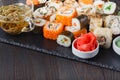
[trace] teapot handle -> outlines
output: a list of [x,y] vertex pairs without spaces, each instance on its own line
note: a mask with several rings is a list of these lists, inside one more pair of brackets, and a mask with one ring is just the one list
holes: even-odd
[[22,27],[24,28],[20,31],[23,32],[28,32],[32,31],[35,27],[32,23],[32,19],[30,17],[26,17],[25,20],[26,21],[28,22],[29,26],[26,27]]

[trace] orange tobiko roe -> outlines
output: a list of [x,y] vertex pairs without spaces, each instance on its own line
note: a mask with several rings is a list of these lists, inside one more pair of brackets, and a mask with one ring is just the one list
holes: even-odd
[[91,32],[81,35],[79,38],[78,37],[74,45],[76,49],[80,50],[81,51],[85,51],[85,52],[94,50],[95,48],[96,50],[97,44],[96,36]]
[[93,4],[93,0],[80,0],[77,2],[82,3],[88,5],[89,4]]
[[[38,0],[31,0],[32,1],[34,5],[36,5],[40,4]],[[28,5],[32,5],[31,4],[30,0],[27,0],[26,0],[26,4]]]

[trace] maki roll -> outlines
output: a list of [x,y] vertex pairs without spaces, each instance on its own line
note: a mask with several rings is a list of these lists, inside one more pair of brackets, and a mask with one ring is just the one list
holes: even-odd
[[74,39],[74,35],[69,31],[63,31],[62,33],[58,35],[57,39],[57,43],[62,46],[66,47],[70,47],[72,42]]
[[100,46],[103,46],[101,47],[108,49],[106,48],[110,48],[112,40],[112,33],[111,29],[107,28],[96,28],[93,33],[94,33],[97,38],[98,41]]
[[72,22],[72,18],[73,18],[77,16],[76,10],[73,8],[65,6],[65,7],[60,8],[56,14],[56,21],[62,23],[64,25],[69,26],[73,25],[70,23]]
[[63,23],[59,23],[47,22],[43,28],[43,34],[45,38],[49,39],[56,40],[59,34],[63,31],[64,27],[62,24]]
[[87,29],[88,24],[89,26],[89,20],[87,16],[86,15],[83,15],[79,16],[75,18],[72,19],[72,26],[75,26],[79,28],[77,29],[81,29],[86,28]]
[[92,5],[94,1],[95,0],[78,0],[78,3],[83,6],[88,5]]
[[97,13],[103,14],[103,7],[105,2],[101,0],[94,1],[94,4],[93,4],[96,10],[96,14]]
[[113,14],[115,12],[116,8],[116,3],[114,2],[106,2],[104,5],[103,10],[104,14]]
[[107,16],[105,17],[104,26],[107,27],[111,29],[113,34],[116,35],[120,34],[120,16],[108,15],[110,16]]
[[58,0],[53,0],[55,1],[48,1],[46,4],[46,6],[55,8],[57,10],[64,5],[63,4],[62,2]]
[[90,21],[89,30],[90,31],[94,31],[95,28],[102,27],[103,23],[103,19],[100,17],[91,17]]
[[79,30],[81,29],[75,26],[66,26],[65,29],[67,31],[69,31],[73,33],[75,38],[79,37],[79,35],[80,37],[82,33],[83,34],[87,33],[87,29],[84,29],[86,28]]
[[77,13],[77,15],[81,15],[94,16],[96,15],[96,11],[94,6],[92,5],[85,5],[81,7],[77,7],[76,9]]
[[41,7],[35,10],[33,13],[34,18],[42,18],[48,20],[49,20],[50,16],[56,12],[57,11],[56,8],[52,7],[51,7],[43,6],[45,7]]
[[76,0],[65,0],[64,2],[64,6],[68,6],[71,7],[76,8],[80,6]]
[[38,18],[37,18],[33,20],[33,25],[34,23],[35,27],[33,31],[34,33],[38,33],[42,34],[43,32],[43,26],[45,25],[46,21],[46,20]]

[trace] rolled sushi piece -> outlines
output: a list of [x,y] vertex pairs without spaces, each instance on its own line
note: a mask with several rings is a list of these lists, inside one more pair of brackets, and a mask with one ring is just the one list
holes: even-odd
[[112,34],[115,35],[116,35],[120,34],[120,16],[108,15],[110,16],[107,16],[105,17],[104,26],[110,28],[112,30]]
[[43,27],[46,23],[46,20],[39,18],[35,18],[37,19],[33,19],[33,23],[35,26],[34,30],[33,31],[34,33],[38,33],[42,34],[43,32]]
[[94,16],[96,15],[96,10],[94,6],[92,5],[85,5],[81,7],[77,7],[76,9],[77,13],[77,15],[81,15]]
[[62,1],[58,0],[52,0],[54,1],[50,0],[45,4],[49,7],[54,7],[57,11],[60,7],[64,6],[63,5]]
[[56,21],[61,23],[66,26],[71,26],[72,25],[71,21],[72,23],[72,18],[76,17],[77,15],[76,10],[74,8],[66,6],[62,7],[61,7],[56,14]]
[[112,33],[111,29],[107,28],[96,28],[93,33],[94,33],[97,38],[98,41],[100,46],[107,49],[110,48],[112,40]]
[[54,14],[54,12],[55,14],[57,10],[53,7],[44,6],[44,7],[37,8],[33,13],[34,18],[42,18],[48,20],[50,19],[50,16]]
[[76,0],[65,0],[63,4],[65,5],[63,6],[68,6],[76,8],[80,6]]
[[79,37],[79,35],[80,37],[82,33],[83,34],[87,33],[87,29],[84,29],[86,28],[79,30],[81,29],[75,26],[66,26],[65,29],[67,31],[69,31],[73,33],[75,38]]
[[72,33],[69,31],[63,31],[62,33],[58,35],[57,39],[57,43],[62,46],[66,47],[70,47],[73,40],[74,40],[74,36],[73,33]]
[[95,29],[99,27],[102,27],[103,23],[103,21],[102,17],[91,17],[90,20],[89,31],[93,32],[94,30]]
[[47,39],[49,39],[56,40],[59,34],[63,31],[64,27],[62,24],[63,23],[57,23],[51,22],[47,22],[43,28],[43,36]]
[[87,29],[88,24],[89,26],[89,21],[88,16],[84,15],[81,15],[77,17],[72,19],[72,26],[75,26],[79,28],[77,29],[81,29],[86,28]]
[[111,1],[107,2],[104,4],[103,10],[104,14],[114,14],[114,13],[116,9],[116,3],[114,2],[109,2]]
[[105,2],[101,0],[96,0],[96,2],[95,0],[93,4],[96,10],[96,14],[97,13],[103,14],[103,7]]

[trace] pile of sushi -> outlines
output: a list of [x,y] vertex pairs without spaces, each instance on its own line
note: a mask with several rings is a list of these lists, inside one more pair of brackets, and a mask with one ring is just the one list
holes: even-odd
[[[79,1],[73,0],[49,0],[44,2],[46,4],[42,7],[38,7],[33,13],[34,19],[33,18],[33,23],[38,24],[36,25],[43,29],[41,29],[43,33],[44,38],[54,40],[60,45],[66,47],[70,47],[72,42],[74,39],[79,37],[83,34],[85,34],[89,32],[91,32],[95,35],[100,46],[107,49],[108,48],[110,48],[113,37],[113,35],[119,35],[120,33],[120,16],[117,15],[117,6],[115,2],[110,1],[94,0],[96,1],[90,0],[77,0]],[[37,22],[35,22],[36,20],[37,18]]]

